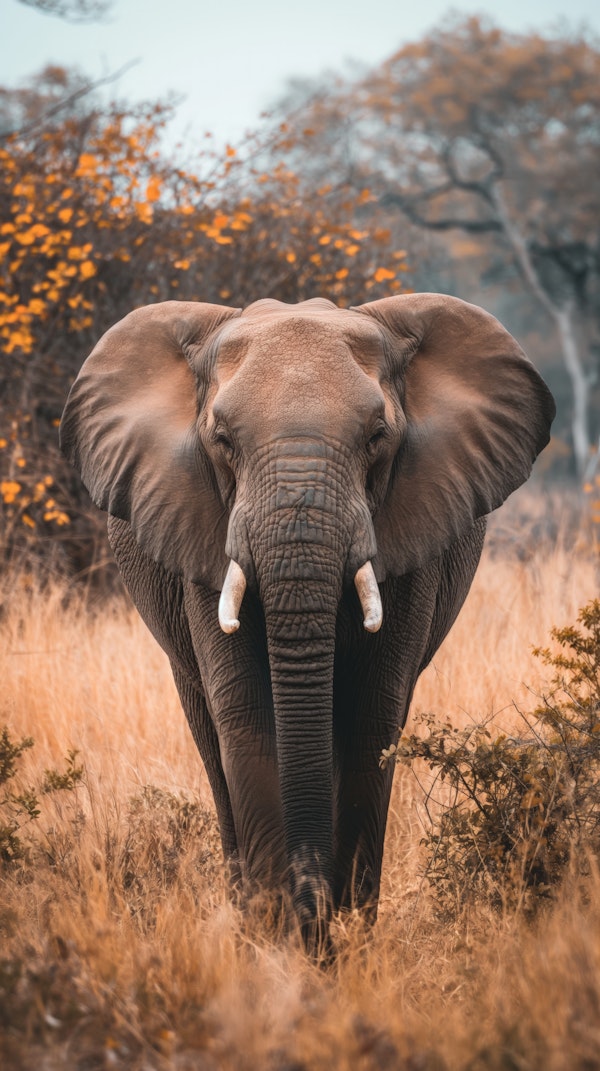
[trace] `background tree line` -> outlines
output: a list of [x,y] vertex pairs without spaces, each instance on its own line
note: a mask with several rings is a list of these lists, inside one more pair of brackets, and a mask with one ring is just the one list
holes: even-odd
[[598,407],[600,234],[599,230],[600,50],[589,34],[555,37],[510,35],[476,18],[451,21],[421,41],[403,48],[379,68],[355,79],[292,85],[264,130],[240,146],[197,153],[193,163],[165,147],[163,136],[172,113],[168,105],[109,103],[76,72],[51,67],[18,91],[0,90],[0,484],[5,556],[86,576],[105,560],[103,525],[57,450],[57,425],[68,387],[97,338],[136,305],[173,298],[243,305],[266,295],[290,302],[321,294],[345,306],[409,289],[446,291],[487,306],[520,338],[549,381],[560,403],[555,442],[549,457],[555,474],[593,483],[600,425]]

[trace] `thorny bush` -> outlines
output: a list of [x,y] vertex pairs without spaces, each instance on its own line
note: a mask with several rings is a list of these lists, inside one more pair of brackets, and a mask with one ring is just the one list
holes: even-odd
[[[533,652],[554,671],[549,688],[531,714],[518,712],[524,729],[521,734],[493,732],[490,719],[461,730],[429,713],[420,714],[416,720],[417,730],[382,752],[381,766],[393,761],[415,768],[415,760],[422,760],[435,776],[426,791],[425,805],[430,827],[423,841],[426,855],[426,873],[442,914],[452,914],[473,897],[490,896],[493,902],[534,910],[557,886],[572,861],[579,871],[585,870],[589,858],[600,851],[600,599],[593,600],[580,610],[577,625],[550,630],[558,649],[536,648]],[[440,782],[447,787],[447,795],[440,801]]]

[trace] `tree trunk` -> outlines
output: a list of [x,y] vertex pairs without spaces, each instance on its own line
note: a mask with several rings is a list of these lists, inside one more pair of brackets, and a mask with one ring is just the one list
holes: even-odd
[[520,269],[534,295],[553,321],[557,329],[564,364],[570,379],[573,395],[573,409],[571,423],[571,430],[576,469],[579,478],[583,480],[592,449],[589,425],[589,416],[591,381],[585,370],[578,342],[572,309],[569,304],[557,306],[543,287],[531,258],[523,235],[510,216],[499,186],[495,184],[493,199],[500,223],[512,249]]

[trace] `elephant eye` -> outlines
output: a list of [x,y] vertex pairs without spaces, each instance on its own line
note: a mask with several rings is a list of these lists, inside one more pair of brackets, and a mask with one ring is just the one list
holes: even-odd
[[369,453],[374,453],[379,445],[385,437],[385,429],[382,427],[378,427],[367,441],[366,446]]
[[214,437],[215,442],[228,456],[232,454],[234,450],[233,443],[227,434],[223,431],[219,430]]

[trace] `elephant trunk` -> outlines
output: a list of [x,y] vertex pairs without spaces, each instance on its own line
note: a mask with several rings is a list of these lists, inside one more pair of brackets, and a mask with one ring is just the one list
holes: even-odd
[[[382,623],[379,595],[370,561],[376,550],[371,518],[359,491],[352,492],[352,468],[340,466],[338,454],[317,443],[289,444],[288,451],[268,466],[252,489],[253,513],[246,513],[241,502],[229,525],[228,552],[236,562],[239,554],[246,572],[249,558],[264,610],[272,689],[279,779],[292,901],[307,945],[313,947],[326,937],[328,917],[331,913],[334,857],[333,718],[334,657],[337,615],[344,584],[351,583],[358,572],[357,586],[367,629],[374,630]],[[236,577],[238,567],[230,567]]]
[[262,566],[259,577],[265,615],[273,697],[280,788],[292,902],[307,946],[317,946],[325,936],[332,903],[333,869],[333,683],[336,616],[342,588],[342,569],[340,563],[329,561],[326,576],[273,579],[273,574],[281,568],[278,550]]

